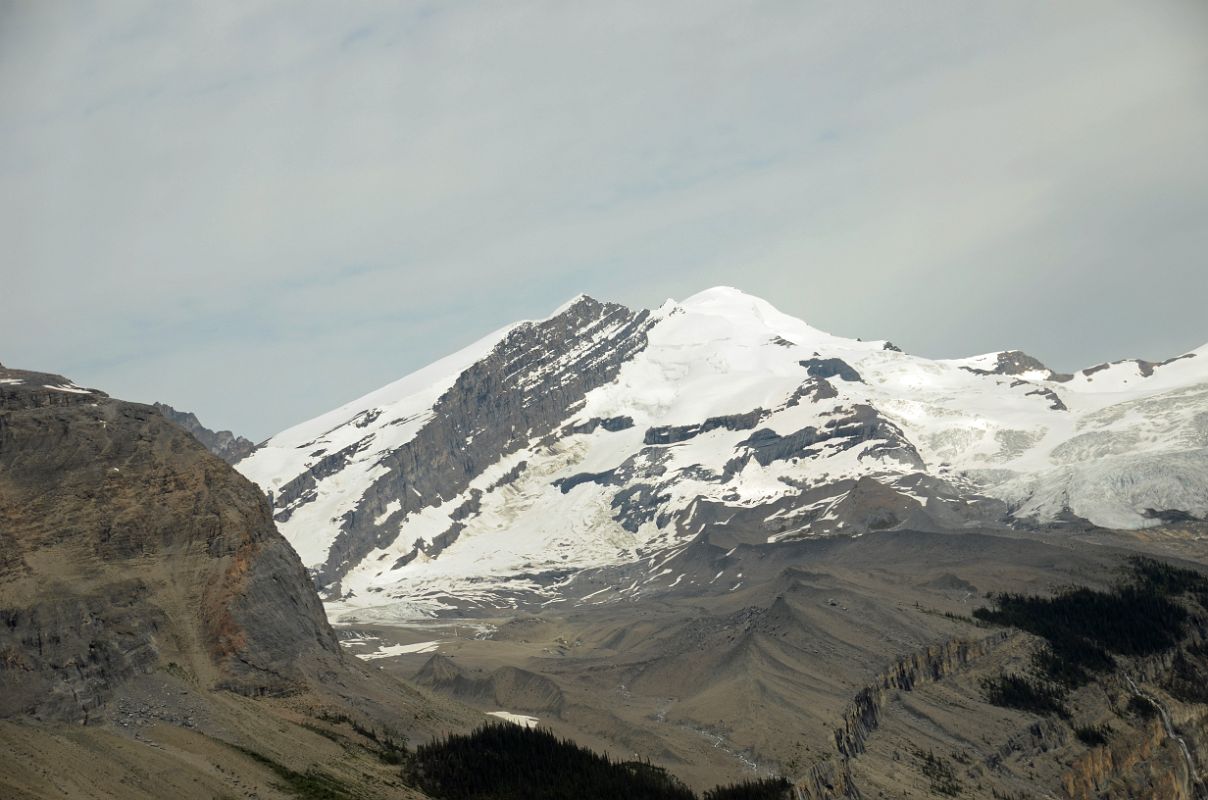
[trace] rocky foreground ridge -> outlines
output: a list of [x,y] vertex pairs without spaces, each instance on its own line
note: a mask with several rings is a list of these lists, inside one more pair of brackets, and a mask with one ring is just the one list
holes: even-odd
[[119,401],[58,376],[0,368],[0,516],[5,540],[0,575],[0,699],[0,715],[31,712],[42,718],[89,722],[120,683],[170,663],[215,685],[250,695],[277,694],[298,690],[309,676],[341,662],[339,647],[297,556],[276,530],[261,494],[152,407]]
[[397,767],[382,760],[407,739],[424,740],[439,731],[468,728],[479,717],[444,701],[427,697],[342,653],[309,578],[295,552],[275,528],[267,501],[257,488],[153,407],[118,400],[61,376],[0,367],[0,764],[0,797],[134,798],[295,797],[299,787],[321,787],[331,797],[418,798],[420,794],[399,784]]

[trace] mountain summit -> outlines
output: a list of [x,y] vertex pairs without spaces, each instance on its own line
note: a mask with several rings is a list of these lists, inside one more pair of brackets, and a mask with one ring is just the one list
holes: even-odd
[[1018,350],[952,360],[932,360],[905,354],[889,342],[852,340],[824,333],[735,288],[717,287],[652,310],[633,310],[580,295],[546,319],[517,323],[375,392],[273,437],[236,466],[271,495],[276,520],[337,610],[358,619],[406,616],[480,604],[490,606],[565,599],[581,569],[646,564],[630,594],[673,581],[658,564],[702,534],[737,543],[775,543],[816,536],[899,528],[1094,526],[1131,529],[1208,514],[1208,346],[1164,362],[1121,361],[1062,376]]

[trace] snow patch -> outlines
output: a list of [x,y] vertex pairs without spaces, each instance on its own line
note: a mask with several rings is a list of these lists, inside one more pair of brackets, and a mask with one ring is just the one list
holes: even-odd
[[496,711],[492,712],[486,712],[486,714],[526,728],[535,728],[539,721],[539,718],[505,711]]
[[[355,653],[356,657],[366,660],[373,660],[392,657],[407,654],[427,653],[436,651],[443,642],[439,641],[432,641],[406,644],[381,646],[373,652],[365,653]],[[346,640],[346,642],[353,642],[357,640]]]

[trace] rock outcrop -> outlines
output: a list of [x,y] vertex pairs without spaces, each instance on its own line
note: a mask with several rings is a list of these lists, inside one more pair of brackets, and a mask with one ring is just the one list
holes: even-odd
[[168,405],[158,402],[153,405],[165,418],[183,428],[191,434],[212,453],[230,464],[235,464],[255,449],[255,443],[241,436],[237,436],[229,430],[214,431],[204,426],[193,413],[179,411]]
[[252,695],[289,694],[343,661],[338,645],[301,562],[273,525],[269,506],[257,488],[152,407],[114,400],[99,391],[84,389],[59,376],[0,368],[0,683],[0,717],[30,714],[44,719],[92,723],[116,689],[136,676],[169,667],[197,684]]
[[[549,320],[517,326],[482,359],[464,371],[434,405],[428,422],[402,447],[381,455],[376,464],[382,472],[364,492],[357,507],[338,520],[338,532],[317,574],[319,585],[335,587],[346,571],[375,549],[388,545],[398,537],[400,520],[461,492],[491,463],[557,431],[590,390],[611,381],[625,362],[644,347],[650,312],[634,312],[622,306],[583,297]],[[342,470],[357,453],[374,444],[372,433],[353,444],[319,459],[311,468],[282,486],[273,495],[278,521],[284,522],[317,497],[317,482]],[[600,425],[605,430],[625,429],[626,422]]]
[[897,691],[910,692],[918,685],[940,680],[985,654],[1006,638],[1005,634],[999,634],[980,640],[973,641],[957,640],[930,646],[898,660],[879,676],[878,680],[857,693],[845,713],[842,721],[835,731],[835,746],[840,755],[849,758],[863,753],[867,736],[877,728],[887,695]]
[[979,640],[955,640],[930,646],[899,659],[879,675],[877,680],[858,692],[846,708],[833,734],[836,755],[813,765],[797,783],[796,792],[800,798],[858,798],[862,796],[851,775],[850,761],[864,753],[867,739],[879,726],[883,709],[888,697],[895,692],[910,692],[918,686],[943,679],[988,653],[1006,638],[1006,634],[998,634]]

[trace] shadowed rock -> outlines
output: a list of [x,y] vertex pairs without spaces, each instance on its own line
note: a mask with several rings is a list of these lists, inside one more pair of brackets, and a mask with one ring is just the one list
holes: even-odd
[[856,370],[840,358],[813,358],[800,361],[801,366],[805,367],[809,375],[814,378],[825,379],[835,377],[852,382],[861,382],[862,378]]

